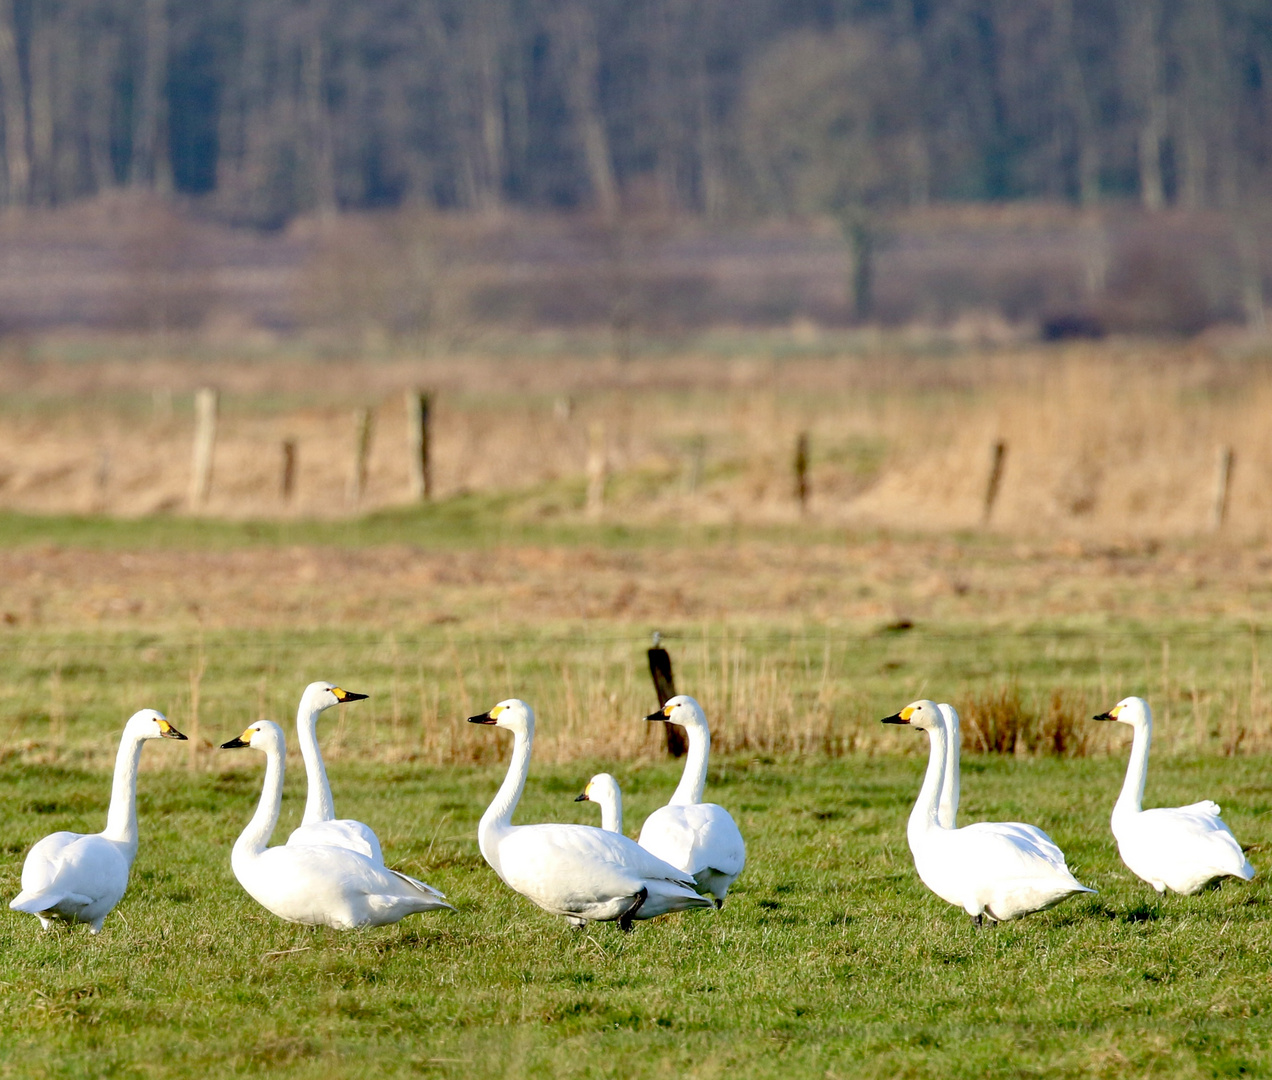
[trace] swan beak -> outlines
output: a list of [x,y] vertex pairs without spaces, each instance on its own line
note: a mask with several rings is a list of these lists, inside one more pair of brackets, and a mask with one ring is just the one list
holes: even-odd
[[890,724],[908,725],[916,710],[914,706],[907,706],[898,713],[888,717],[882,718],[881,723]]
[[590,801],[589,795],[585,792],[575,797],[574,801],[578,802],[585,801]]
[[342,703],[352,701],[363,700],[367,699],[369,695],[347,691],[341,688],[337,687],[332,689],[332,694],[336,697],[337,701]]
[[188,737],[182,733],[165,720],[159,722],[160,733],[162,737],[169,738],[181,741],[187,741]]
[[1110,713],[1106,712],[1105,713],[1097,714],[1092,717],[1093,720],[1100,721],[1111,721],[1116,718]]
[[250,744],[246,742],[240,737],[236,737],[220,745],[222,749],[228,749],[248,747]]
[[670,715],[666,707],[645,717],[646,722],[666,721]]
[[468,718],[468,723],[484,724],[488,725],[497,723],[496,718],[489,713],[472,716]]

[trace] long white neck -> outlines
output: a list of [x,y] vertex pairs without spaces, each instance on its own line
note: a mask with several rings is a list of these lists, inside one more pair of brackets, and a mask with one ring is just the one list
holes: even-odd
[[1137,813],[1141,811],[1151,739],[1151,718],[1133,726],[1134,735],[1129,764],[1120,795],[1114,807],[1114,816],[1129,813]]
[[145,739],[126,733],[122,739],[118,749],[106,827],[101,835],[107,839],[121,843],[129,847],[135,857],[138,841],[136,805],[136,788],[140,757]]
[[504,833],[512,828],[511,817],[522,793],[527,778],[533,741],[533,732],[515,731],[512,757],[505,779],[479,823],[478,833],[479,845],[484,858],[498,871],[498,860],[494,842]]
[[622,833],[622,811],[621,794],[614,793],[600,800],[602,819],[602,829],[607,832]]
[[930,758],[920,793],[908,821],[907,838],[913,852],[930,832],[941,828],[938,817],[938,803],[948,751],[945,727],[941,725],[928,730],[930,742]]
[[261,796],[256,812],[236,842],[232,854],[232,860],[245,855],[258,856],[265,850],[276,825],[280,812],[285,765],[282,751],[278,746],[270,745],[265,748],[266,758],[266,768]]
[[957,714],[951,715],[945,714],[948,727],[948,744],[943,782],[941,788],[938,812],[938,822],[943,829],[955,829],[960,795],[960,776],[961,732]]
[[702,803],[710,748],[710,734],[706,723],[695,718],[685,725],[688,739],[688,749],[684,770],[680,781],[670,800],[669,805],[690,805]]
[[335,819],[333,798],[317,738],[317,722],[324,708],[311,706],[306,695],[301,701],[297,714],[297,731],[301,754],[305,765],[307,777],[307,797],[302,823],[306,825]]

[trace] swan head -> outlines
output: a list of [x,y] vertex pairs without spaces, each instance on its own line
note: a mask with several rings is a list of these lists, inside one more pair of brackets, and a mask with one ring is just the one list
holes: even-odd
[[142,709],[131,716],[126,724],[125,733],[139,739],[169,738],[183,741],[188,738],[175,728],[162,713],[152,709]]
[[486,713],[467,718],[470,723],[498,726],[525,735],[532,734],[534,727],[534,712],[527,703],[519,699],[507,699],[497,704]]
[[672,723],[686,727],[707,727],[705,714],[698,702],[693,697],[686,695],[676,695],[669,699],[660,710],[647,716],[645,719],[650,722],[657,721]]
[[911,703],[897,713],[882,719],[881,723],[905,725],[928,731],[945,729],[946,723],[940,707],[935,702],[924,699]]
[[1133,727],[1151,726],[1151,710],[1146,700],[1135,696],[1130,696],[1119,702],[1106,713],[1097,714],[1092,718],[1098,721],[1116,721],[1127,724]]
[[576,797],[575,801],[593,801],[603,806],[616,804],[620,796],[620,790],[617,782],[613,776],[607,773],[602,773],[592,777],[581,794]]
[[285,754],[285,738],[282,728],[272,721],[260,720],[249,726],[241,735],[222,744],[220,749],[231,749],[249,747],[264,751],[275,749]]
[[367,699],[368,695],[348,691],[330,682],[318,681],[308,684],[302,696],[302,706],[312,711],[321,711],[341,703]]

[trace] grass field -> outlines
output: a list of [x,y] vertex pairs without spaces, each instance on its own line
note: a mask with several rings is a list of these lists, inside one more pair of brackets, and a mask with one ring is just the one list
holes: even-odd
[[[50,387],[39,364],[0,377],[40,383],[0,408],[0,446],[31,441],[33,458],[0,484],[0,897],[15,895],[25,850],[48,831],[101,829],[119,729],[137,707],[160,707],[191,741],[148,746],[140,779],[141,847],[129,892],[100,935],[39,932],[36,920],[0,909],[0,1077],[364,1076],[1199,1077],[1272,1074],[1269,888],[1272,578],[1259,484],[1265,447],[1238,445],[1237,528],[1213,537],[1201,525],[1214,440],[1252,425],[1270,387],[1260,366],[1243,373],[1175,356],[1168,371],[1122,367],[1089,393],[1135,390],[1113,435],[1095,418],[1071,440],[1061,420],[1084,408],[1077,368],[1051,371],[1046,356],[1007,376],[998,360],[913,361],[895,394],[869,362],[781,367],[787,386],[739,382],[697,357],[682,385],[650,389],[660,370],[636,365],[596,390],[582,364],[570,368],[581,411],[621,415],[625,380],[634,399],[601,521],[585,519],[579,430],[546,462],[534,458],[536,430],[562,385],[526,367],[525,402],[480,397],[453,364],[448,437],[473,450],[505,409],[516,431],[507,486],[459,480],[432,506],[253,517],[87,516],[97,432],[70,449],[34,444],[71,435],[125,365],[60,370],[72,389]],[[673,653],[679,687],[703,701],[715,739],[708,794],[734,812],[749,843],[749,863],[723,910],[577,934],[502,887],[477,852],[476,823],[503,775],[507,737],[462,721],[508,695],[526,697],[540,715],[534,763],[518,820],[597,821],[595,808],[572,801],[593,771],[611,770],[623,784],[629,834],[670,794],[677,774],[645,716],[654,706],[644,651],[655,628]],[[233,881],[228,852],[259,796],[260,757],[213,749],[261,716],[290,724],[302,686],[322,677],[372,696],[327,714],[319,729],[339,811],[374,826],[392,863],[446,891],[459,909],[364,933],[311,932],[268,916]],[[963,820],[1028,820],[1048,829],[1096,895],[982,934],[917,881],[904,837],[926,756],[924,740],[877,722],[920,695],[956,702],[970,730],[980,717],[1010,715],[1022,733],[1013,753],[965,755]],[[1107,823],[1128,755],[1128,732],[1085,719],[1132,692],[1150,698],[1157,718],[1147,805],[1216,799],[1262,875],[1197,897],[1159,899],[1120,864]],[[1005,431],[1027,453],[993,530],[975,527],[986,441]],[[817,500],[801,519],[786,487],[790,438],[805,421],[815,430]],[[135,379],[100,415],[113,454],[130,415],[144,434],[158,424]],[[697,496],[685,490],[682,456],[702,412],[713,441]],[[176,492],[184,487],[184,433],[147,448]],[[304,783],[294,747],[279,839],[298,820]],[[906,516],[952,476],[949,522]],[[383,368],[365,389],[384,398],[407,370]],[[245,433],[253,367],[242,365],[237,430]],[[905,428],[915,409],[936,436],[933,450]],[[336,406],[302,401],[316,434]],[[781,421],[751,447],[750,425],[767,416]],[[1050,446],[1075,450],[1047,480]],[[36,480],[75,458],[70,481]],[[274,423],[273,384],[255,387]],[[45,497],[60,516],[23,516]],[[261,469],[257,504],[277,503]],[[1040,491],[1060,517],[1033,514]],[[323,391],[343,394],[368,368]]]

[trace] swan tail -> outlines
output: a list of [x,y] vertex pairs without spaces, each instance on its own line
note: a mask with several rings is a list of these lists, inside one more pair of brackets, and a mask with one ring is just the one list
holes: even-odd
[[418,892],[428,899],[437,902],[435,906],[442,907],[452,910],[456,910],[453,906],[446,902],[446,898],[443,893],[421,881],[399,871],[391,869],[388,871],[407,884],[414,891]]
[[70,898],[65,892],[57,890],[33,891],[24,890],[10,902],[9,906],[11,910],[38,915],[55,908],[66,899],[81,899],[83,903],[88,903],[87,898]]

